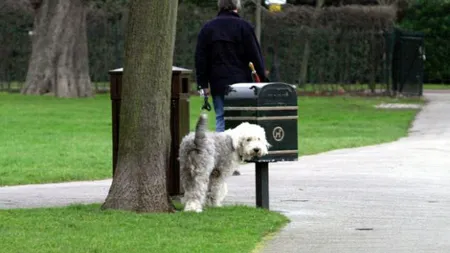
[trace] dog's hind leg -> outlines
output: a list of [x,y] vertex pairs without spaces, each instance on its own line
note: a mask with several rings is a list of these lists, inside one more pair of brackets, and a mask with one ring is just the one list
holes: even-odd
[[183,186],[185,191],[184,198],[185,206],[184,211],[202,212],[202,208],[205,202],[206,194],[208,186],[209,181],[209,177],[205,174],[198,174],[184,180]]

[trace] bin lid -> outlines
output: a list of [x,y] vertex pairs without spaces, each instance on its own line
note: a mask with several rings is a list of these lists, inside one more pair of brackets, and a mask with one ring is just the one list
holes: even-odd
[[[172,72],[177,72],[188,73],[192,72],[192,70],[188,69],[175,66],[172,66]],[[113,73],[118,73],[123,72],[123,68],[118,68],[116,69],[111,70],[108,72]]]
[[263,82],[255,83],[257,82],[253,82],[251,83],[236,83],[229,86],[232,86],[234,88],[245,88],[249,87],[254,86],[258,88],[261,88],[267,85],[274,84],[281,84],[288,85],[295,89],[296,87],[295,85],[279,82]]

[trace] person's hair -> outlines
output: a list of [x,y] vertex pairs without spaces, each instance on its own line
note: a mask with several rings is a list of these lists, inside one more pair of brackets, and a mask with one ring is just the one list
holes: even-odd
[[241,8],[241,1],[239,0],[218,0],[218,6],[219,10],[230,10],[228,11],[236,10]]

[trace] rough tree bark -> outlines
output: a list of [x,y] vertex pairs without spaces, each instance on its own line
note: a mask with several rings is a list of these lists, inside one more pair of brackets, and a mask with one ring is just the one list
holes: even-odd
[[30,60],[25,84],[22,90],[22,94],[43,94],[50,93],[60,97],[88,97],[92,96],[92,88],[89,73],[86,22],[87,4],[87,0],[29,0],[35,11],[34,29],[32,36],[32,52]]
[[165,212],[172,211],[173,207],[170,203],[166,185],[166,171],[169,161],[170,143],[171,139],[169,126],[170,118],[170,89],[172,62],[175,38],[176,20],[178,0],[131,0],[130,5],[125,48],[125,57],[123,78],[118,157],[116,172],[108,195],[102,207],[104,209],[117,209],[140,212]]

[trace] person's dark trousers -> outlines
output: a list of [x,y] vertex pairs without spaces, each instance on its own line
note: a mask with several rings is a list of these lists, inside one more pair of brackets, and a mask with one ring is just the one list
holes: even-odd
[[212,96],[213,104],[216,116],[216,132],[224,132],[225,130],[224,110],[224,95],[214,95],[216,96]]
[[[225,130],[224,110],[224,95],[215,95],[217,96],[212,96],[214,109],[215,110],[216,118],[216,132],[224,132]],[[233,176],[237,176],[241,174],[240,173],[238,169],[233,172]]]

